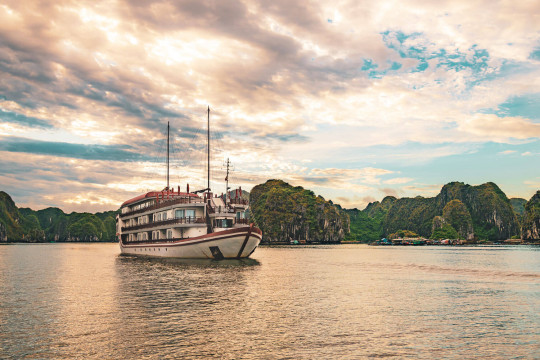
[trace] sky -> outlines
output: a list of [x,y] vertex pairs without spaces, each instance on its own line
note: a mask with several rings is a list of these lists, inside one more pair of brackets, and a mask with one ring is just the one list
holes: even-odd
[[225,159],[232,161],[231,186],[247,190],[269,179],[282,179],[293,185],[307,188],[347,208],[361,208],[388,195],[400,197],[435,196],[446,182],[461,181],[475,186],[492,180],[510,197],[530,198],[540,186],[540,1],[411,0],[397,1],[204,1],[31,1],[6,1],[0,3],[0,189],[11,195],[18,206],[40,209],[55,205],[67,212],[116,210],[125,200],[151,190],[162,190],[166,185],[166,123],[171,125],[171,185],[192,190],[205,187],[206,111],[210,107],[213,192],[224,192]]

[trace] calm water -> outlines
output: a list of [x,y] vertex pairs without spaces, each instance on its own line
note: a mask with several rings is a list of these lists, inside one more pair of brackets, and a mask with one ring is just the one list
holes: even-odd
[[232,359],[291,359],[388,357],[405,358],[540,358],[540,247],[374,247],[350,245],[309,247],[257,248],[252,260],[223,262],[152,260],[120,256],[117,244],[46,244],[0,246],[0,358],[111,359],[217,358]]

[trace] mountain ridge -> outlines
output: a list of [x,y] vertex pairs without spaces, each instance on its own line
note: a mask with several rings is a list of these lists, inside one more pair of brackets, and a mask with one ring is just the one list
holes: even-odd
[[[396,233],[406,231],[428,237],[454,236],[469,242],[476,242],[480,240],[497,241],[520,237],[525,241],[538,241],[540,236],[540,190],[529,200],[517,198],[508,199],[502,190],[492,181],[479,185],[471,185],[460,182],[451,182],[444,185],[436,196],[429,198],[419,196],[412,198],[398,198],[388,195],[380,201],[371,202],[363,209],[345,209],[308,189],[298,186],[293,186],[281,180],[274,179],[255,186],[250,193],[244,191],[241,196],[250,197],[252,219],[264,232],[264,242],[287,242],[298,240],[320,243],[338,243],[342,241],[372,242]],[[66,213],[59,208],[51,207],[35,211],[29,208],[18,208],[13,200],[7,193],[0,191],[0,241],[44,242],[55,241],[115,241],[115,218],[117,211],[110,211],[95,213]]]

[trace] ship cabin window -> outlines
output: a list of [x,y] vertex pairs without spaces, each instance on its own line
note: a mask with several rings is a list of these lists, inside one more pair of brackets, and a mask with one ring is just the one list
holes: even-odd
[[233,226],[233,220],[231,219],[216,219],[215,222],[215,226],[221,228],[232,228]]
[[184,218],[185,214],[185,211],[183,210],[177,210],[179,209],[175,210],[175,218]]
[[173,238],[172,234],[172,230],[167,230],[167,239],[171,239]]
[[157,217],[157,221],[161,221],[161,213],[156,214],[158,215],[154,215]]
[[167,212],[163,212],[162,214],[162,218],[164,221],[167,220]]
[[187,218],[194,219],[195,217],[195,210],[193,209],[186,209],[185,212],[185,217]]

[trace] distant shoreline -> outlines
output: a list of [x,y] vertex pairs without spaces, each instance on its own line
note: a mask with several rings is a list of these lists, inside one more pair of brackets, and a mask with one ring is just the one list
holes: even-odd
[[52,242],[24,242],[18,241],[16,242],[0,242],[0,245],[4,245],[29,244],[74,244],[78,243],[85,244],[93,244],[108,243],[112,244],[114,243],[118,243],[118,241],[72,241]]
[[292,247],[301,246],[333,245],[364,245],[382,247],[405,247],[409,246],[414,247],[448,247],[483,246],[487,245],[491,246],[495,246],[522,245],[526,246],[531,245],[540,245],[540,242],[521,242],[523,243],[511,242],[505,243],[504,241],[500,242],[486,242],[474,244],[448,245],[443,245],[439,244],[435,245],[376,245],[375,242],[369,243],[365,243],[353,241],[343,241],[340,243],[315,243],[293,244],[287,242],[283,242],[261,243],[260,246],[288,246]]
[[[521,243],[511,242],[507,243],[503,242],[489,242],[474,244],[448,245],[377,245],[374,243],[364,243],[353,241],[344,241],[340,243],[315,243],[293,244],[287,242],[283,242],[261,243],[260,246],[277,246],[296,247],[307,246],[330,245],[364,245],[380,247],[405,247],[409,246],[414,247],[459,247],[482,246],[508,246],[510,245],[527,246],[533,245],[540,246],[540,242],[525,242]],[[0,245],[33,245],[40,244],[38,245],[55,244],[117,244],[119,241],[66,241],[64,242],[0,242]]]

